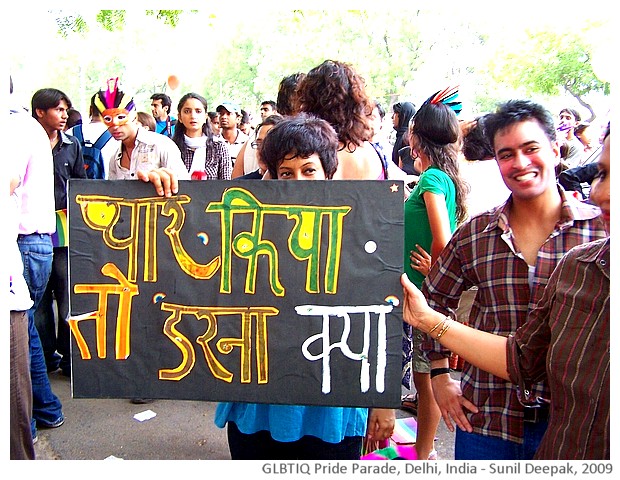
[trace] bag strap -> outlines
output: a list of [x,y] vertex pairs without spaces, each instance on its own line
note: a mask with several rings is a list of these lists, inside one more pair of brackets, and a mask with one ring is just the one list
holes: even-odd
[[387,160],[380,146],[372,142],[369,142],[373,147],[375,151],[379,157],[381,161],[384,175],[384,179],[388,179],[388,167]]
[[101,150],[107,143],[108,141],[112,136],[110,132],[106,129],[100,136],[94,144],[93,147]]
[[80,144],[83,144],[84,142],[82,129],[82,125],[78,124],[73,128],[72,133],[74,137],[76,137]]

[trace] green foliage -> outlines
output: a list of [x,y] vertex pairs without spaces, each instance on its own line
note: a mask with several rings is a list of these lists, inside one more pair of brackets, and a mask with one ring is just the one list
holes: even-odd
[[106,30],[112,32],[116,30],[122,30],[125,25],[125,16],[126,12],[123,10],[100,10],[96,17],[98,23]]
[[225,100],[231,100],[254,112],[263,99],[276,100],[278,84],[284,76],[297,72],[305,72],[329,58],[351,63],[367,83],[368,93],[388,108],[397,101],[408,100],[418,104],[434,92],[449,85],[460,84],[466,115],[493,110],[498,102],[511,97],[530,97],[538,100],[570,95],[587,108],[591,95],[610,95],[610,82],[598,78],[592,64],[593,49],[601,43],[601,25],[575,21],[569,29],[560,30],[561,22],[553,22],[558,28],[534,28],[530,17],[527,21],[532,30],[507,28],[504,22],[488,22],[468,7],[462,12],[429,7],[424,9],[324,10],[274,10],[255,8],[244,12],[225,9],[210,11],[180,10],[99,10],[90,14],[62,11],[48,11],[55,23],[57,38],[47,46],[58,54],[51,57],[34,50],[19,55],[16,49],[13,64],[29,73],[26,80],[33,83],[32,91],[43,86],[58,86],[83,108],[92,93],[110,76],[118,76],[135,95],[139,107],[147,109],[150,94],[167,89],[166,80],[173,73],[182,81],[178,90],[167,91],[175,102],[182,94],[193,91],[204,95],[212,107]]
[[154,15],[158,20],[162,20],[164,23],[173,27],[176,27],[179,21],[179,17],[184,12],[181,10],[160,10],[156,11],[152,10],[147,10],[146,13],[148,15]]
[[579,100],[590,93],[599,92],[608,95],[610,91],[610,83],[599,80],[592,67],[592,53],[593,47],[587,40],[584,32],[578,32],[574,29],[566,29],[560,32],[548,31],[539,31],[527,32],[527,37],[519,49],[508,53],[503,57],[497,57],[493,74],[495,79],[506,81],[516,88],[524,88],[527,95],[540,94],[552,96],[567,92]]
[[89,29],[87,23],[81,15],[77,15],[75,16],[57,16],[55,20],[58,28],[58,33],[61,37],[66,38],[73,33],[84,34],[88,33]]

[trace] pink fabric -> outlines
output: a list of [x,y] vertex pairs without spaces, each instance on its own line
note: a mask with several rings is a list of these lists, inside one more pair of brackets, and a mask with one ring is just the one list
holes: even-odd
[[[19,200],[19,234],[44,233],[51,234],[55,232],[56,226],[54,191],[53,157],[49,139],[42,126],[33,118],[26,113],[12,113],[10,116],[9,131],[20,131],[20,137],[7,135],[9,149],[8,162],[14,162],[16,172],[21,180],[21,184],[15,191],[16,195]],[[10,140],[12,138],[30,138],[27,146]]]

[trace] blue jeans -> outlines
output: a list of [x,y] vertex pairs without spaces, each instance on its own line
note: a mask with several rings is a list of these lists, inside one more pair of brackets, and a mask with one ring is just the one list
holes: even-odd
[[52,391],[48,376],[42,345],[34,321],[34,313],[44,294],[51,271],[53,252],[51,236],[42,234],[18,235],[18,245],[21,253],[24,266],[24,276],[30,291],[33,305],[28,311],[29,348],[30,352],[30,370],[33,394],[33,414],[31,429],[34,437],[36,431],[36,424],[48,425],[53,423],[62,417],[62,406],[60,400]]
[[[48,371],[55,371],[58,367],[70,369],[70,341],[68,320],[69,314],[68,252],[68,247],[55,247],[53,251],[53,258],[51,271],[45,292],[34,315],[35,323],[42,345]],[[54,300],[57,306],[58,318],[56,318],[54,307]]]
[[530,423],[524,421],[524,442],[520,444],[514,442],[475,433],[470,433],[464,432],[457,428],[455,442],[455,460],[532,460],[547,428],[548,422]]

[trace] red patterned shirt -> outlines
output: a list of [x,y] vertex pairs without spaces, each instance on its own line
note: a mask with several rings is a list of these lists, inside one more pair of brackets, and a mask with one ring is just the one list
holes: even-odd
[[[528,264],[517,249],[508,220],[512,196],[501,206],[476,216],[457,230],[431,269],[421,289],[431,307],[456,319],[456,311],[462,292],[474,286],[478,288],[467,324],[477,329],[508,337],[525,323],[529,311],[533,309],[542,295],[553,270],[566,252],[575,246],[607,236],[603,224],[598,217],[599,209],[566,196],[562,188],[558,186],[562,200],[561,216],[553,231],[538,252],[531,287],[528,278]],[[519,443],[523,442],[524,408],[517,396],[517,386],[477,368],[465,362],[461,376],[462,395],[479,408],[478,414],[468,413],[468,418],[475,433],[496,437]],[[434,340],[429,340],[422,346],[431,360],[447,357],[451,353]],[[549,391],[544,381],[532,385],[530,393],[533,398],[549,399]]]

